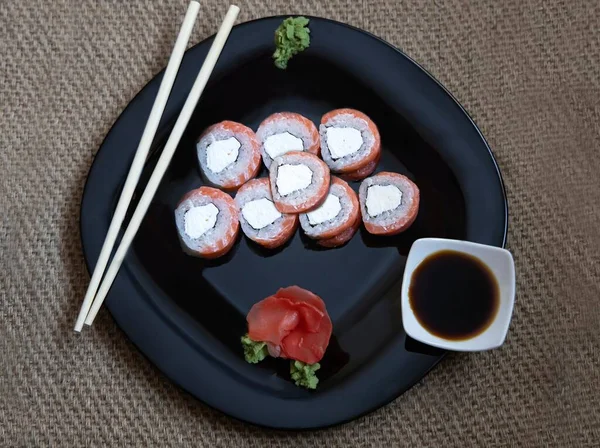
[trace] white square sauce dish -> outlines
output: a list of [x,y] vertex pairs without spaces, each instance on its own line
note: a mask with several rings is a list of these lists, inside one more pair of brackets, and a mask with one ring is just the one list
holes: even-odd
[[506,337],[513,311],[515,296],[515,269],[513,257],[507,249],[464,241],[433,238],[426,238],[415,241],[408,256],[404,273],[401,296],[403,325],[407,335],[418,341],[435,347],[456,351],[482,351],[496,348],[502,345]]

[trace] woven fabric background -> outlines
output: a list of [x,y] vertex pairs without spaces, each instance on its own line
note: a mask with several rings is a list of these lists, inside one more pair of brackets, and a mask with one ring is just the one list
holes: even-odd
[[[0,0],[0,370],[0,444],[7,447],[74,446],[315,447],[333,447],[600,446],[600,2],[593,0],[295,0],[241,0],[241,21],[274,14],[305,13],[333,18],[366,29],[395,44],[433,73],[468,109],[493,147],[504,176],[510,203],[509,246],[517,262],[518,294],[514,317],[506,344],[499,351],[450,356],[418,385],[386,407],[352,423],[319,432],[286,433],[263,430],[233,420],[208,408],[173,385],[134,348],[104,310],[92,330],[79,337],[71,329],[89,278],[83,263],[78,226],[79,206],[86,174],[105,133],[137,91],[166,64],[187,0],[29,0]],[[193,44],[216,31],[227,1],[204,0]]]

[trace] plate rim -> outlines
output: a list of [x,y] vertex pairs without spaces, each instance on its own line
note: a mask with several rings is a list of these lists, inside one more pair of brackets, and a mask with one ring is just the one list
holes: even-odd
[[[240,29],[257,23],[294,17],[303,16],[318,22],[323,22],[343,27],[366,36],[384,45],[411,63],[430,78],[444,92],[469,120],[471,126],[477,133],[479,138],[484,145],[492,162],[499,183],[503,204],[504,220],[502,232],[502,242],[499,247],[505,248],[507,243],[509,218],[509,209],[505,183],[496,158],[487,140],[467,110],[448,89],[425,68],[399,48],[370,32],[349,24],[322,17],[307,15],[291,14],[268,16],[255,19],[235,25],[233,29]],[[181,390],[197,399],[203,404],[233,419],[264,428],[296,431],[325,429],[347,423],[373,412],[387,405],[398,398],[424,378],[446,357],[447,352],[440,353],[437,358],[422,376],[406,389],[386,400],[381,404],[370,407],[361,412],[347,418],[322,425],[302,426],[294,426],[267,424],[240,417],[222,409],[208,402],[191,392],[155,363],[130,337],[115,317],[111,307],[107,304],[111,317],[119,329],[134,347],[163,375]],[[165,68],[157,72],[137,91],[114,121],[105,135],[94,156],[88,170],[80,201],[79,224],[80,240],[85,263],[89,274],[92,272],[91,266],[96,264],[90,260],[90,254],[84,242],[83,219],[83,204],[90,185],[90,176],[96,161],[96,157],[102,149],[111,133],[128,110],[149,85],[164,74]],[[207,43],[214,39],[215,33],[198,42],[186,50],[184,57],[199,46]],[[161,126],[164,126],[161,119]]]

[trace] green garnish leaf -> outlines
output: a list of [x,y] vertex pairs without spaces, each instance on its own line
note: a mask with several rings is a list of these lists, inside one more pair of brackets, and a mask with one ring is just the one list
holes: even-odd
[[304,27],[309,24],[309,19],[305,17],[301,16],[299,17],[297,17],[293,20],[295,20],[295,25],[300,27]]
[[300,361],[291,361],[290,365],[290,369],[291,377],[294,381],[297,386],[305,387],[309,389],[316,389],[319,381],[317,377],[315,372],[320,369],[320,363],[310,364],[306,364]]
[[286,69],[290,59],[295,55],[309,47],[310,43],[310,31],[308,27],[309,19],[302,17],[289,17],[282,22],[275,32],[275,43],[276,49],[273,55],[275,66],[281,69]]
[[268,354],[268,350],[265,342],[259,342],[252,340],[246,333],[241,339],[242,344],[244,349],[244,355],[247,362],[255,364],[263,360]]

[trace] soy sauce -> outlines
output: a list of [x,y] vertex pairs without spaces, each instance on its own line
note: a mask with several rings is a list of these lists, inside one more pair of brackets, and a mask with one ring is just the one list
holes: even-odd
[[476,257],[452,250],[447,250],[434,253],[421,262],[413,272],[409,288],[409,303],[419,323],[429,332],[443,339],[459,341],[473,338],[486,330],[496,316],[499,305],[499,289],[497,281],[490,269]]

